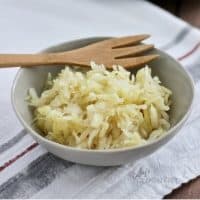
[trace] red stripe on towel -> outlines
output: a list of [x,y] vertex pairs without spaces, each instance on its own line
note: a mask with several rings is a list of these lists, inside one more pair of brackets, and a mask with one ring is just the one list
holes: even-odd
[[196,51],[200,46],[200,42],[198,42],[193,48],[182,56],[177,59],[180,61],[181,61],[193,54],[195,51],[196,53]]
[[39,145],[37,144],[39,143],[33,143],[33,144],[29,146],[23,151],[19,154],[17,155],[13,158],[8,161],[1,166],[0,167],[0,172],[7,168],[8,167],[12,164],[19,159],[32,150]]

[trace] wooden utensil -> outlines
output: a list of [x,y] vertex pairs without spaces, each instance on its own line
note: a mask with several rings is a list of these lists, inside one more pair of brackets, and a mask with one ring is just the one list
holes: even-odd
[[7,67],[12,67],[21,66],[30,67],[42,65],[65,64],[88,67],[90,66],[90,61],[94,61],[98,64],[104,64],[107,68],[111,68],[115,64],[121,65],[126,68],[133,67],[145,64],[153,60],[159,56],[157,55],[140,55],[148,50],[153,49],[153,45],[142,44],[141,41],[142,41],[150,36],[145,34],[146,35],[139,35],[117,38],[110,39],[102,41],[74,50],[56,53],[27,54],[0,54],[0,68]]

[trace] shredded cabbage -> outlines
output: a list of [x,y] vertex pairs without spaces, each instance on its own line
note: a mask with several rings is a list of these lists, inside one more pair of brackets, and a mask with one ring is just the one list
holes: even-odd
[[151,69],[147,66],[137,71],[136,75],[132,74],[121,66],[113,66],[113,70],[108,72],[103,65],[98,65],[91,61],[91,70],[84,72],[74,71],[68,66],[60,72],[56,78],[52,80],[51,75],[48,75],[46,88],[39,98],[33,87],[29,91],[29,96],[28,100],[30,105],[35,107],[35,113],[36,125],[42,132],[45,137],[58,143],[79,148],[94,149],[108,149],[142,145],[161,136],[170,128],[169,117],[167,112],[170,108],[170,97],[172,93],[170,90],[163,86],[157,76],[151,77]]

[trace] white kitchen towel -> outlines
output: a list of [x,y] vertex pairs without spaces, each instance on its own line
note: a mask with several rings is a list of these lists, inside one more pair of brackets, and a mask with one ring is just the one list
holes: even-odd
[[97,36],[118,36],[148,33],[153,37],[146,42],[153,43],[180,61],[191,74],[195,82],[196,97],[193,111],[186,125],[173,140],[152,155],[134,164],[130,163],[119,167],[94,167],[75,164],[62,160],[49,153],[34,141],[31,136],[24,131],[14,114],[10,100],[10,93],[12,82],[16,73],[17,69],[0,69],[0,198],[161,198],[182,184],[200,175],[200,106],[199,102],[200,96],[200,31],[161,9],[145,1],[139,0],[75,0],[42,0],[20,0],[0,0],[0,25],[1,29],[0,46],[0,53],[27,53],[36,52],[51,45],[78,38]]

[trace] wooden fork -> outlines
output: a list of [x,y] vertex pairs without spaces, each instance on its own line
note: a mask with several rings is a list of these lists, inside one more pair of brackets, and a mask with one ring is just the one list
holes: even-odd
[[102,41],[74,50],[56,53],[27,54],[0,54],[0,67],[12,67],[21,66],[30,67],[42,65],[63,64],[76,65],[80,66],[89,67],[91,61],[95,61],[98,64],[104,64],[107,68],[111,68],[112,66],[116,64],[124,66],[126,68],[133,67],[145,64],[157,58],[159,55],[140,55],[148,50],[153,49],[153,45],[142,44],[141,41],[149,37],[149,35],[136,35],[132,36],[117,38],[109,39]]

